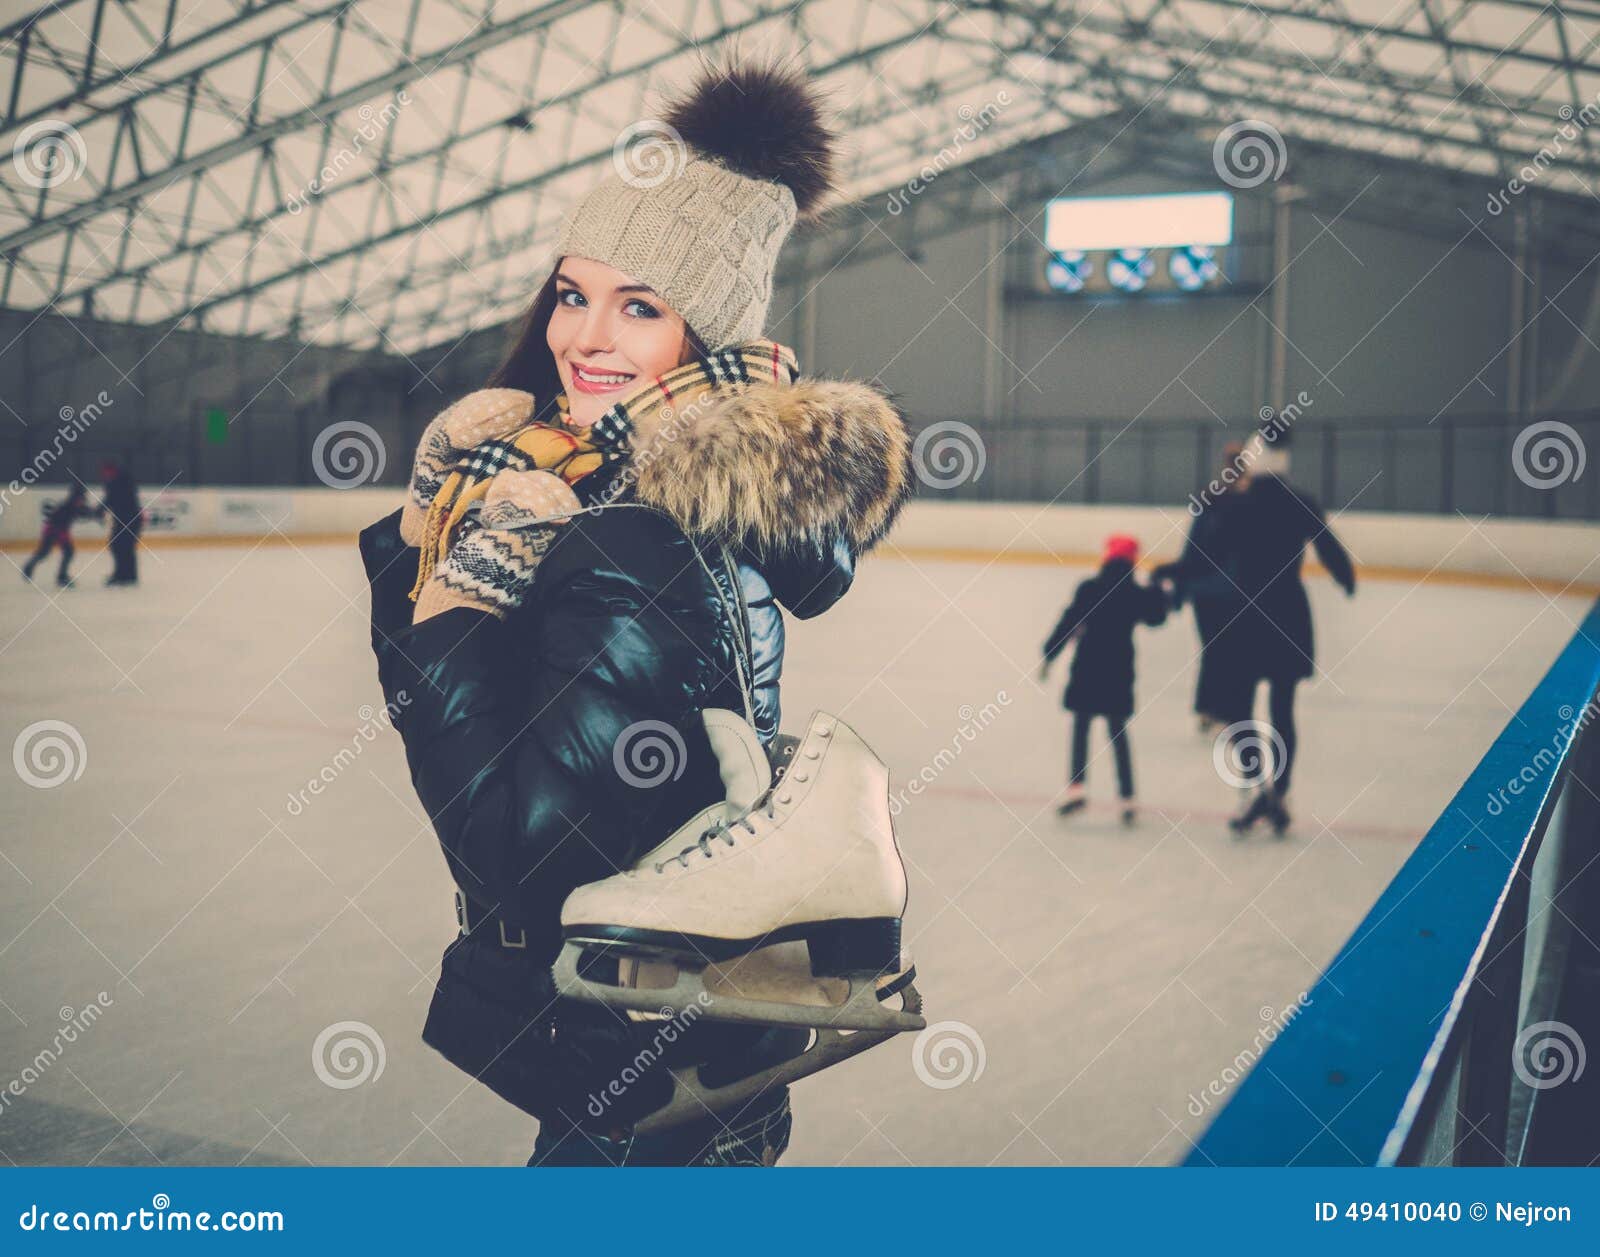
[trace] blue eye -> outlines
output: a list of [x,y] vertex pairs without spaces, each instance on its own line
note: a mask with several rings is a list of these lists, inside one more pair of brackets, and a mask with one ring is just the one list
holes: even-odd
[[[660,318],[660,312],[648,303],[640,299],[635,298],[629,300],[624,307],[636,317],[647,318]],[[637,306],[637,312],[633,308]]]
[[575,303],[567,299],[576,297],[578,304],[584,301],[583,295],[576,289],[569,288],[558,292],[558,304],[571,305]]

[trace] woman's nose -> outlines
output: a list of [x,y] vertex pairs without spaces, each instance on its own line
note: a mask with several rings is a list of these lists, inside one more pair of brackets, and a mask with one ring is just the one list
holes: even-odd
[[610,352],[614,345],[615,336],[612,321],[604,311],[591,307],[583,321],[579,331],[579,351],[586,354],[597,354]]

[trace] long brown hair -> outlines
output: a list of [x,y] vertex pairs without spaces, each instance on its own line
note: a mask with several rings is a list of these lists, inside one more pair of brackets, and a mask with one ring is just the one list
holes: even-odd
[[[535,422],[552,422],[556,396],[562,392],[562,384],[547,338],[548,325],[557,303],[557,284],[559,260],[536,294],[526,312],[519,321],[506,353],[486,384],[490,388],[509,388],[530,392],[537,400]],[[698,335],[685,322],[685,343],[690,355],[697,357],[706,356],[708,350]]]

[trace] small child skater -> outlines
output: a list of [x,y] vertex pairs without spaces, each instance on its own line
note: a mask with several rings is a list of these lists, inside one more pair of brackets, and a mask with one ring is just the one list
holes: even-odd
[[1101,567],[1097,574],[1083,581],[1044,644],[1040,680],[1046,679],[1050,665],[1071,640],[1077,642],[1062,706],[1073,713],[1070,782],[1057,812],[1064,817],[1085,808],[1089,724],[1097,715],[1106,718],[1115,758],[1124,825],[1132,825],[1137,819],[1131,756],[1126,727],[1134,708],[1134,628],[1136,624],[1161,625],[1168,612],[1168,596],[1161,587],[1144,583],[1134,573],[1140,545],[1134,537],[1118,534],[1107,538]]
[[55,549],[59,548],[60,558],[56,584],[63,589],[73,588],[74,583],[70,574],[70,568],[75,552],[71,534],[74,522],[79,518],[96,515],[96,510],[87,505],[85,486],[74,479],[65,498],[48,507],[42,525],[38,546],[23,568],[23,577],[31,582],[35,568]]

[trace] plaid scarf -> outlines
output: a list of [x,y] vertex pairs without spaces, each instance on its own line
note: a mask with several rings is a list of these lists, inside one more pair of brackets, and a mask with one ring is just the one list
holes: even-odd
[[414,602],[465,527],[472,527],[493,476],[504,470],[546,470],[558,475],[570,486],[598,469],[630,456],[637,431],[653,432],[683,407],[718,390],[740,391],[752,383],[792,384],[800,372],[793,350],[769,340],[756,340],[714,351],[660,375],[611,407],[588,429],[571,426],[566,394],[556,396],[560,425],[533,423],[506,437],[487,441],[464,453],[430,505],[425,525],[417,579],[410,596]]

